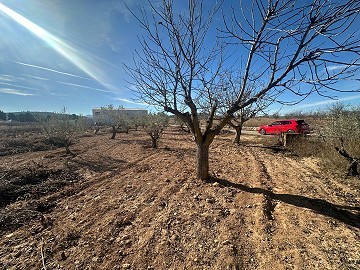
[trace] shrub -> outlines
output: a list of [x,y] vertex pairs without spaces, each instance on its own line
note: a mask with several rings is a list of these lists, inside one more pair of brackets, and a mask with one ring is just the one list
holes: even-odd
[[157,148],[159,138],[160,138],[165,127],[168,126],[169,119],[167,115],[163,113],[153,114],[148,114],[146,118],[145,128],[147,133],[151,138],[152,142],[152,146],[153,148]]
[[343,106],[337,104],[328,110],[323,120],[324,124],[320,128],[316,137],[305,137],[290,146],[289,148],[299,155],[302,156],[316,156],[321,158],[323,165],[328,169],[332,169],[335,171],[343,171],[345,167],[348,175],[358,175],[358,165],[360,161],[360,146],[359,142],[360,136],[360,117],[359,108],[354,108],[350,110]]
[[74,120],[71,115],[67,114],[65,108],[57,114],[56,112],[47,117],[37,116],[37,119],[42,127],[48,138],[49,142],[52,142],[58,146],[62,146],[66,148],[66,153],[69,154],[71,153],[69,147],[72,143],[74,137],[82,134],[86,131],[87,127],[87,121],[84,117],[80,117]]

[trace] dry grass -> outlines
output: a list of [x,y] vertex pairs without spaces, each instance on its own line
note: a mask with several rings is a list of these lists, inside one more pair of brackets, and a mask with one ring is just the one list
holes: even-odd
[[252,118],[245,122],[244,126],[253,127],[258,127],[262,125],[266,125],[271,123],[277,120],[278,119],[267,117],[255,117],[257,118]]
[[[302,137],[292,143],[292,144],[287,147],[297,155],[301,157],[309,157],[311,156],[320,158],[323,168],[326,170],[336,174],[345,174],[348,164],[347,160],[343,157],[335,150],[334,146],[329,143],[323,141],[318,137],[314,137],[308,136],[306,137]],[[354,140],[346,144],[346,149],[351,156],[360,157],[360,144]]]

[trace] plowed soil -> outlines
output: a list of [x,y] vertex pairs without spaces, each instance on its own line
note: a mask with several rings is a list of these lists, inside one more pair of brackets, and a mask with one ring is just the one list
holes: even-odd
[[172,127],[165,131],[157,149],[152,149],[150,140],[143,131],[132,131],[128,134],[118,134],[115,140],[109,140],[109,134],[94,135],[83,137],[71,147],[74,155],[65,155],[62,148],[0,156],[0,269],[353,269],[360,269],[360,180],[356,178],[344,178],[322,171],[318,160],[311,158],[301,158],[281,149],[272,147],[271,137],[244,135],[242,146],[232,145],[232,134],[220,134],[211,146],[210,167],[213,177],[207,182],[197,180],[195,170],[195,146],[190,135]]

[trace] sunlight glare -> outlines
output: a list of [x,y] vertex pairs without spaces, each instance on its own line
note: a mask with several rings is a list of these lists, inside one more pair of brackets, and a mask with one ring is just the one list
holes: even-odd
[[104,86],[108,85],[109,83],[104,74],[99,68],[99,63],[96,63],[90,55],[85,53],[81,53],[77,50],[55,36],[51,34],[44,29],[13,10],[0,3],[0,12],[4,13],[16,22],[25,28],[48,44],[52,48],[65,58],[84,72]]

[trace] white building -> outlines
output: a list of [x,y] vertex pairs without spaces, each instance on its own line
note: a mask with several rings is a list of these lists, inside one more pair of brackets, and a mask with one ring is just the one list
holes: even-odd
[[112,114],[124,115],[132,116],[141,115],[147,115],[148,113],[147,109],[131,108],[123,108],[125,109],[117,108],[112,108],[114,109],[106,108],[94,108],[93,110],[92,108],[93,122],[96,123],[103,122],[103,123],[108,121],[110,117],[105,116],[108,115]]

